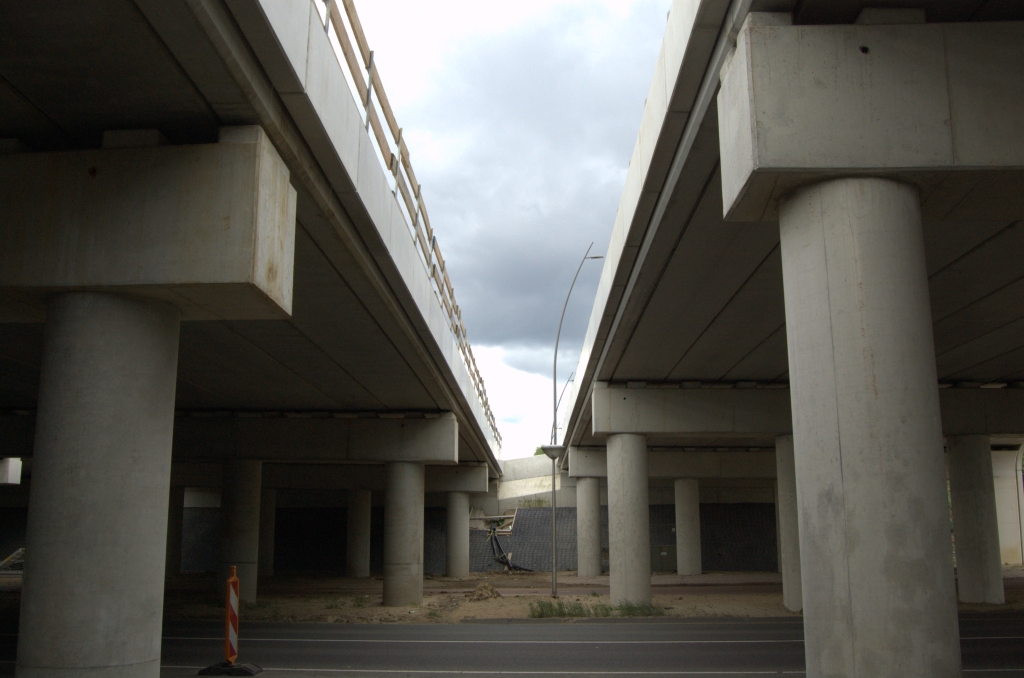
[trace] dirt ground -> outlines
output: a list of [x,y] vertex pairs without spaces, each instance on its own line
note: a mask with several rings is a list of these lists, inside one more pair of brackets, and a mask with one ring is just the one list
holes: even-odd
[[[259,602],[242,606],[242,621],[354,623],[452,623],[529,618],[531,602],[550,601],[550,573],[525,573],[519,574],[481,573],[467,578],[425,577],[422,607],[386,608],[382,606],[382,582],[379,577],[359,580],[340,577],[287,575],[260,581]],[[776,617],[799,616],[783,608],[779,574],[768,573],[712,573],[683,578],[673,574],[657,574],[652,577],[652,603],[663,610],[665,617]],[[206,575],[181,576],[168,584],[164,605],[165,620],[222,620],[225,603],[212,576]],[[608,576],[581,579],[571,572],[559,573],[559,598],[566,603],[577,602],[590,606],[609,605]],[[960,612],[1024,611],[1024,567],[1005,569],[1006,605],[960,605]],[[8,577],[0,589],[0,627],[16,624],[20,599],[20,582]]]
[[[379,579],[363,580],[323,577],[291,577],[262,582],[258,603],[243,606],[241,618],[253,621],[325,622],[330,623],[454,623],[477,620],[524,619],[530,617],[530,603],[542,600],[550,601],[550,573],[481,574],[466,578],[429,577],[425,579],[423,607],[386,608],[382,606],[382,583]],[[654,575],[652,604],[662,609],[665,616],[680,617],[739,616],[753,617],[792,616],[783,606],[778,575],[706,575],[686,581],[675,575]],[[169,588],[165,601],[165,619],[221,619],[223,614],[223,601],[219,596],[196,590],[194,580],[188,590]],[[590,607],[610,604],[607,576],[584,579],[577,578],[573,572],[559,574],[559,598],[565,602],[580,602]]]

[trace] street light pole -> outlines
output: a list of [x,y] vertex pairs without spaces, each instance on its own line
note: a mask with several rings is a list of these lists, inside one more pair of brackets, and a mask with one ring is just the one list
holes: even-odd
[[577,269],[564,302],[556,336],[553,365],[553,422],[551,432],[551,444],[543,447],[545,454],[551,458],[552,470],[551,504],[552,510],[552,597],[557,599],[557,541],[556,537],[557,521],[556,480],[556,470],[557,460],[565,453],[565,448],[557,445],[557,412],[559,399],[557,389],[557,362],[558,348],[562,326],[568,303],[576,281],[584,263],[588,260],[603,259],[603,256],[588,256],[594,242],[592,242],[585,253]]

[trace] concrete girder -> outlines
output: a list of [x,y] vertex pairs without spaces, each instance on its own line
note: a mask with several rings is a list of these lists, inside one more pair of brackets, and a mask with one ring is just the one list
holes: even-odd
[[595,384],[592,396],[593,429],[594,435],[611,435],[617,433],[641,433],[648,435],[692,433],[727,434],[731,436],[762,435],[766,432],[790,432],[791,422],[789,390],[783,389],[685,389],[623,388],[599,382]]
[[[717,478],[766,478],[771,479],[776,478],[775,455],[773,450],[760,451],[728,452],[706,451],[688,452],[651,449],[648,453],[648,477],[667,479],[690,478],[694,479]],[[605,450],[581,450],[570,446],[569,451],[569,478],[607,477],[607,454]]]
[[[263,487],[277,489],[337,490],[341,491],[360,490],[384,491],[385,483],[384,464],[369,465],[363,464],[302,464],[270,463],[263,466]],[[488,492],[488,470],[486,465],[437,466],[433,465],[425,467],[425,492]],[[209,462],[175,462],[172,467],[172,485],[192,487],[222,487],[225,463]]]
[[[650,436],[705,435],[710,438],[725,435],[740,437],[780,436],[793,433],[789,389],[719,389],[629,388],[595,384],[592,397],[593,429],[594,435],[610,435],[618,433],[637,433]],[[946,436],[979,434],[1008,436],[1024,434],[1024,389],[944,388],[939,390],[943,430]]]
[[724,212],[729,221],[778,221],[778,199],[796,187],[839,174],[882,175],[920,187],[923,221],[1016,220],[1024,214],[1024,131],[1018,123],[1024,108],[1024,89],[1017,74],[1024,70],[1024,22],[792,26],[789,14],[750,13],[744,23],[731,59],[724,64],[718,103]]
[[221,128],[220,143],[207,144],[0,155],[0,205],[4,206],[0,234],[6,246],[0,250],[0,321],[40,321],[44,318],[45,298],[58,291],[85,290],[128,294],[167,302],[181,311],[183,320],[284,318],[291,313],[294,257],[296,192],[289,182],[289,170],[259,126]]
[[183,460],[227,460],[233,458],[246,458],[282,462],[349,462],[380,463],[394,461],[414,461],[433,464],[458,464],[458,423],[453,413],[442,413],[435,418],[413,419],[380,419],[221,417],[178,417],[175,423],[174,448],[175,458]]

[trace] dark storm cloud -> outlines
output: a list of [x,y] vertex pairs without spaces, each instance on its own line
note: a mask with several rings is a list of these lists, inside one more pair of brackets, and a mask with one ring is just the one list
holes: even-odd
[[[485,39],[468,41],[450,56],[434,89],[405,113],[413,153],[418,129],[442,139],[459,139],[452,156],[441,163],[417,165],[431,218],[441,244],[472,343],[505,347],[509,365],[547,374],[560,311],[575,269],[589,242],[595,241],[593,254],[605,253],[665,24],[666,0],[640,2],[615,24],[617,31],[595,30],[594,14],[606,9],[569,7],[553,10],[540,21]],[[563,331],[559,375],[563,380],[573,368],[586,329],[602,262],[587,263],[575,288]]]

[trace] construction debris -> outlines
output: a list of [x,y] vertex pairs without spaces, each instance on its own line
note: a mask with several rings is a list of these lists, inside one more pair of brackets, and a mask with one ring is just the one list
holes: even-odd
[[502,598],[501,594],[489,583],[484,583],[477,586],[475,590],[465,595],[471,601],[481,601],[496,598]]

